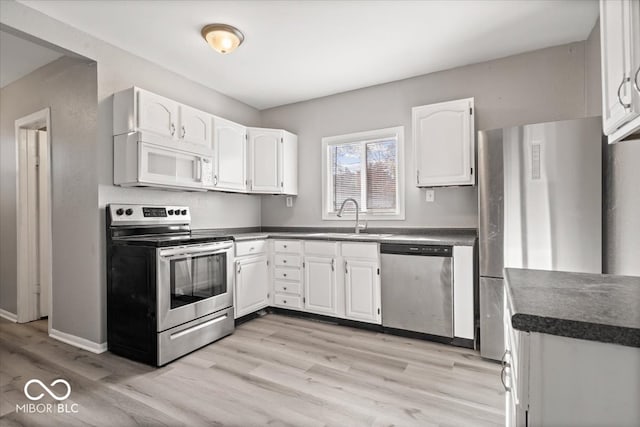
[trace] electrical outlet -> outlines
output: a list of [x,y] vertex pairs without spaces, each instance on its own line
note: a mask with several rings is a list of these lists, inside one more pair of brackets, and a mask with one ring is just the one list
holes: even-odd
[[291,208],[293,205],[293,198],[292,196],[288,196],[287,198],[286,196],[286,207]]
[[435,198],[435,190],[433,189],[427,189],[425,193],[425,198],[426,202],[434,202]]

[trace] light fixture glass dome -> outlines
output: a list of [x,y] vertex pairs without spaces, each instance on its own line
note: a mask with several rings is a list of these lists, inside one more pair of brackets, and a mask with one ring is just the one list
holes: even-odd
[[201,34],[208,44],[217,51],[223,54],[228,54],[237,48],[244,41],[244,35],[235,27],[225,24],[210,24],[202,28]]

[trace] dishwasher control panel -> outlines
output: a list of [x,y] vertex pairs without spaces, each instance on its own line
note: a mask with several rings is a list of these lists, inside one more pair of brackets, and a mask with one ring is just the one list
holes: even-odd
[[434,245],[419,245],[387,243],[383,243],[380,247],[380,252],[390,254],[415,255],[448,257],[452,257],[453,250],[452,246]]

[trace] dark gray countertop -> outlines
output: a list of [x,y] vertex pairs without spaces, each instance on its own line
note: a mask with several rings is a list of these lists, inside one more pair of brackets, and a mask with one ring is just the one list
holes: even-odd
[[512,315],[512,324],[514,328],[523,331],[536,332],[635,347],[640,347],[640,277],[606,275],[507,268],[505,272],[505,288]]
[[431,232],[427,230],[422,230],[418,233],[413,234],[404,234],[402,228],[397,234],[390,232],[391,230],[385,228],[384,232],[360,233],[359,235],[352,233],[313,231],[266,231],[246,233],[239,233],[233,234],[234,241],[242,241],[269,238],[315,240],[338,241],[376,242],[385,243],[429,244],[438,245],[463,246],[473,246],[477,238],[475,230],[471,230],[459,231],[455,230],[449,231],[439,230]]

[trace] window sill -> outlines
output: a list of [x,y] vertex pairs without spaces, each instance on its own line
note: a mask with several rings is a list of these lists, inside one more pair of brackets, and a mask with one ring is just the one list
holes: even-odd
[[[363,213],[358,217],[361,222],[368,221],[366,222],[385,221],[402,221],[406,219],[404,213],[392,214],[388,214],[368,215]],[[323,213],[322,218],[323,221],[345,221],[354,222],[356,218],[355,215],[346,215],[346,214],[341,217],[337,217],[335,214]]]

